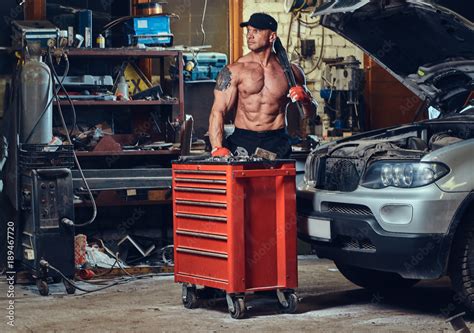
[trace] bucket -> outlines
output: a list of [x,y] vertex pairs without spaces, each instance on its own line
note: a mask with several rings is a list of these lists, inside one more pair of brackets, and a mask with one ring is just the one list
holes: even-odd
[[151,15],[162,14],[163,12],[162,4],[167,2],[162,1],[152,0],[136,0],[134,1],[134,5],[135,11],[137,16],[146,16]]

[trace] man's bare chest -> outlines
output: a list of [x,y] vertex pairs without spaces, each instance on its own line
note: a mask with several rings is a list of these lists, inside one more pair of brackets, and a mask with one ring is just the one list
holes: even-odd
[[258,67],[246,70],[242,73],[240,82],[238,86],[239,94],[243,97],[248,97],[252,95],[257,95],[261,97],[268,97],[274,99],[280,99],[286,96],[288,92],[288,84],[283,71],[280,67],[274,68],[276,67],[264,68]]

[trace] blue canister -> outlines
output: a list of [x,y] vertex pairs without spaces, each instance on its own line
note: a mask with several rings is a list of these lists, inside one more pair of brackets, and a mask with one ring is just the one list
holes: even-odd
[[93,43],[92,42],[92,11],[90,10],[81,10],[76,13],[76,31],[84,37],[84,46],[87,48],[91,48]]

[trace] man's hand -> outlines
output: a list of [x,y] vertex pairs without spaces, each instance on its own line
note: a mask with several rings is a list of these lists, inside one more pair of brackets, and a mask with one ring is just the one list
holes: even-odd
[[230,156],[232,155],[231,151],[224,147],[215,147],[212,151],[211,153],[212,157],[225,157]]
[[288,97],[289,96],[294,104],[294,102],[299,102],[303,104],[304,105],[310,104],[312,101],[312,97],[303,86],[297,85],[297,86],[290,88]]

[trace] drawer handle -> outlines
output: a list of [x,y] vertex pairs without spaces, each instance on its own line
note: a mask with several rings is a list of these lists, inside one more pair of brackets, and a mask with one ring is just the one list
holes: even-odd
[[206,193],[225,194],[226,194],[226,190],[224,189],[214,189],[202,188],[184,187],[175,187],[176,192],[177,191],[186,192]]
[[176,182],[198,183],[207,184],[221,184],[226,185],[226,180],[220,180],[206,179],[202,179],[184,178],[175,178]]
[[219,208],[227,208],[227,204],[226,203],[206,202],[199,201],[185,200],[180,200],[178,199],[174,201],[178,204],[194,206],[212,207]]
[[174,170],[175,174],[192,174],[211,175],[226,175],[226,171],[207,171],[189,170]]
[[195,214],[180,213],[176,213],[176,217],[186,218],[202,220],[209,221],[223,222],[227,222],[227,218],[225,217],[212,216]]
[[178,230],[177,229],[176,234],[180,235],[198,237],[210,239],[227,241],[227,236],[207,233],[195,232],[182,230]]
[[214,252],[198,250],[186,248],[178,247],[177,250],[177,252],[200,255],[209,257],[213,257],[217,258],[226,259],[228,258],[228,255],[226,254]]

